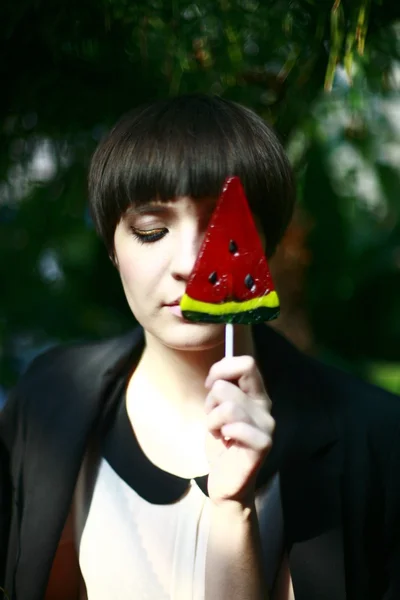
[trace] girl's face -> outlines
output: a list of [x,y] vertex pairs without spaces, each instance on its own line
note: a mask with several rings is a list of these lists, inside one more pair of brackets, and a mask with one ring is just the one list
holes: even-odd
[[129,305],[134,315],[145,331],[169,347],[185,350],[197,350],[211,348],[224,342],[224,325],[191,323],[183,319],[177,306],[171,306],[174,302],[178,303],[185,291],[188,278],[192,270],[210,218],[217,200],[211,198],[196,202],[188,197],[180,197],[168,203],[151,203],[147,205],[129,209],[117,226],[114,237],[115,256],[125,294]]

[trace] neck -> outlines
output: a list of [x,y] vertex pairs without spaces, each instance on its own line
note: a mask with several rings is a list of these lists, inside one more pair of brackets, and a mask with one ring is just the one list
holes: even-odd
[[[205,380],[212,365],[223,358],[225,349],[223,342],[209,349],[195,350],[181,350],[169,347],[147,332],[145,332],[145,348],[135,374],[153,390],[160,393],[164,399],[178,408],[184,406],[189,409],[202,408],[207,392],[204,386]],[[254,356],[254,345],[251,328],[247,326],[234,326],[234,355],[249,355]]]

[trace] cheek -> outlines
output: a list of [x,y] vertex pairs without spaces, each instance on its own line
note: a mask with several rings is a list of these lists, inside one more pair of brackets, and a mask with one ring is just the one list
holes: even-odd
[[166,270],[166,261],[168,254],[165,248],[158,244],[140,245],[127,234],[122,226],[116,229],[114,240],[116,257],[118,269],[123,287],[128,298],[135,303],[141,302],[141,298],[150,296],[161,281]]
[[138,298],[141,296],[150,294],[161,280],[165,267],[163,263],[163,256],[156,252],[152,252],[148,247],[136,248],[129,253],[121,253],[118,257],[119,271],[122,282],[126,292],[132,297]]
[[131,255],[129,256],[123,256],[119,257],[119,271],[121,280],[126,290],[129,289],[131,293],[142,290],[146,287],[146,283],[150,278],[149,269],[145,267],[145,262],[140,260],[139,257],[135,257]]

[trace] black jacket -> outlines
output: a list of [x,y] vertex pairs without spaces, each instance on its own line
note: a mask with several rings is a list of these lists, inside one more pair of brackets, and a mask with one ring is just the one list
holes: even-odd
[[[277,423],[272,451],[265,461],[260,477],[268,477],[279,470],[286,548],[288,552],[296,600],[400,600],[400,398],[305,356],[269,327],[261,325],[254,328],[258,362],[273,404],[272,412]],[[115,382],[139,356],[143,347],[143,331],[139,328],[124,336],[103,342],[56,348],[37,358],[12,394],[0,416],[0,585],[6,589],[10,600],[39,600],[43,598],[57,545],[69,510],[77,476],[88,441],[99,429],[116,399],[111,391]]]

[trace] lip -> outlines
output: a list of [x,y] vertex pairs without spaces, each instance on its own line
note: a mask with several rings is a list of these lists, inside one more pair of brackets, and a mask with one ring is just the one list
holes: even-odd
[[169,305],[167,306],[171,314],[172,314],[177,317],[182,318],[183,318],[182,312],[179,304],[175,304],[173,305]]
[[165,305],[171,307],[174,306],[179,306],[181,301],[181,299],[182,297],[179,298],[170,303],[169,303]]

